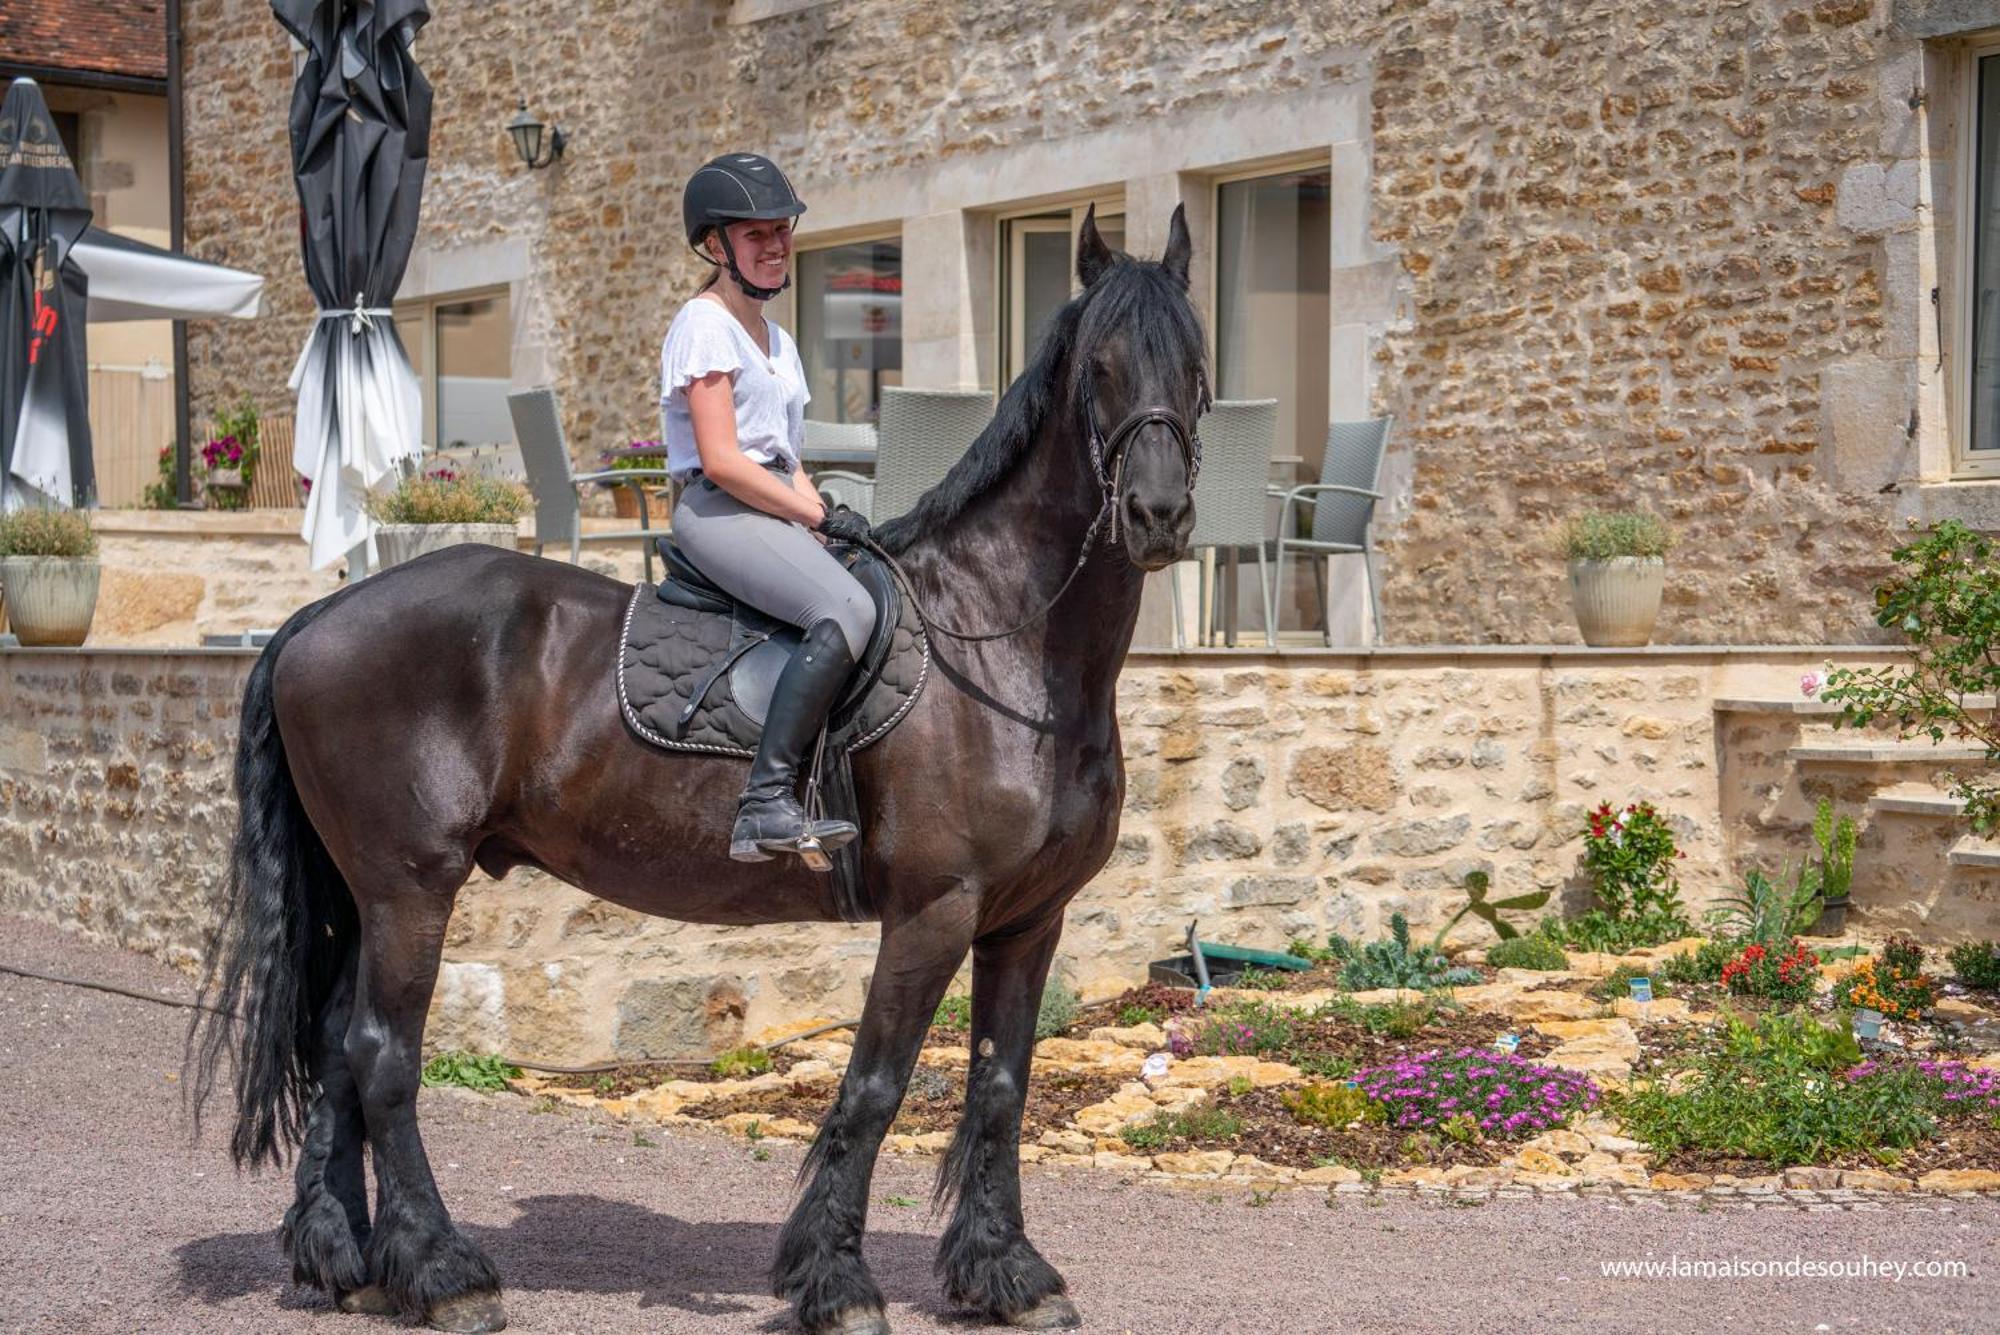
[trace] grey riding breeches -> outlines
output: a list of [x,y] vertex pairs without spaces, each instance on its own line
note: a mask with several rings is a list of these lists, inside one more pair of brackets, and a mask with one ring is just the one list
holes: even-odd
[[806,528],[743,503],[706,478],[700,476],[683,488],[673,516],[672,531],[677,544],[715,585],[762,612],[803,629],[829,617],[838,623],[852,658],[859,660],[873,632],[877,614],[870,595]]

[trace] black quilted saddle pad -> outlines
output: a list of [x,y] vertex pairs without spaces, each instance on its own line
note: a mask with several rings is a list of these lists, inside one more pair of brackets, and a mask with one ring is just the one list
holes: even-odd
[[[753,758],[773,683],[799,639],[798,630],[740,605],[730,607],[676,586],[665,590],[643,582],[635,588],[623,625],[617,683],[621,713],[636,736],[667,750]],[[891,633],[878,636],[830,717],[829,746],[852,752],[884,737],[912,708],[929,674],[929,646],[915,609],[896,593],[886,568],[870,555],[856,554],[854,572],[896,616]]]

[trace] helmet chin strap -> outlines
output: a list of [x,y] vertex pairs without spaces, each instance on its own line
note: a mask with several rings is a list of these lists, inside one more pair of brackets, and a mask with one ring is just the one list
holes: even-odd
[[744,293],[754,300],[767,301],[774,299],[790,286],[791,278],[788,273],[782,284],[777,287],[761,287],[750,282],[741,271],[730,243],[726,229],[717,226],[715,230],[723,248],[729,273]]

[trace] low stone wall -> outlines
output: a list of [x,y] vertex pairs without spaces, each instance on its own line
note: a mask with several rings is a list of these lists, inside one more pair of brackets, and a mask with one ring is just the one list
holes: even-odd
[[[1449,916],[1467,870],[1487,869],[1503,894],[1544,886],[1583,906],[1576,834],[1592,804],[1652,799],[1676,821],[1687,855],[1681,878],[1691,906],[1709,902],[1751,862],[1776,867],[1806,851],[1803,822],[1818,791],[1833,791],[1865,826],[1854,896],[1865,919],[1944,935],[1995,934],[1989,873],[1945,860],[1946,834],[1898,835],[1851,773],[1830,779],[1792,757],[1801,720],[1781,712],[1798,698],[1798,674],[1827,662],[1883,661],[1882,651],[1791,648],[1600,651],[1471,648],[1338,653],[1134,655],[1120,693],[1130,783],[1117,856],[1073,905],[1061,963],[1075,983],[1108,988],[1142,978],[1147,961],[1170,953],[1192,917],[1208,938],[1278,948],[1291,936],[1372,935],[1399,909],[1421,928]],[[226,871],[234,814],[230,782],[238,702],[253,656],[242,651],[0,651],[0,910],[24,913],[194,969]],[[500,883],[478,877],[460,897],[433,1014],[436,1042],[552,1058],[708,1052],[783,1020],[855,1012],[873,962],[874,930],[833,926],[709,928],[638,917],[525,870]]]

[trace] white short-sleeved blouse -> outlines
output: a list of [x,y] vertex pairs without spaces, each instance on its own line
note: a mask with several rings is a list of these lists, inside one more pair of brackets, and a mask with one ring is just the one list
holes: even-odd
[[782,460],[791,471],[799,468],[805,405],[811,401],[802,364],[794,340],[776,324],[766,319],[770,356],[764,353],[734,316],[719,303],[700,296],[687,302],[676,315],[664,338],[661,355],[661,400],[669,469],[679,478],[701,467],[685,393],[688,385],[715,371],[727,372],[732,378],[739,449],[760,465]]

